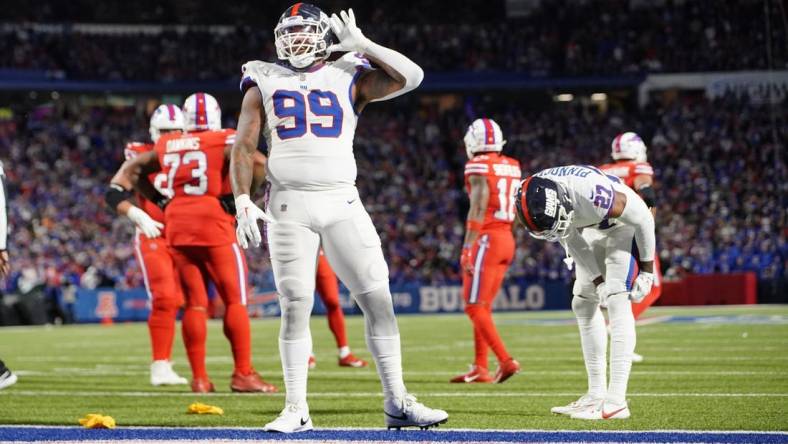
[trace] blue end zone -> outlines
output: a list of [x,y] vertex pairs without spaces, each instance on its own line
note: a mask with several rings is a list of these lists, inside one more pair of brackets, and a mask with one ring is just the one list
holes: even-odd
[[693,443],[788,443],[788,433],[776,432],[702,432],[680,431],[605,431],[601,432],[583,431],[475,431],[465,430],[421,431],[417,430],[391,431],[376,429],[324,429],[290,435],[266,433],[259,429],[219,428],[161,428],[157,427],[119,428],[112,430],[97,429],[92,430],[76,427],[30,427],[0,426],[0,441],[112,441],[135,440],[185,440],[194,441],[209,440],[298,441],[302,440],[317,441],[345,441],[458,442],[580,442]]

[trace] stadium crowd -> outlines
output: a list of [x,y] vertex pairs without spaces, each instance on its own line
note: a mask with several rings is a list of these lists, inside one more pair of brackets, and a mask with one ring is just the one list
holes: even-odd
[[[442,111],[432,105],[372,107],[361,121],[354,144],[360,173],[357,185],[380,233],[390,265],[392,282],[440,283],[459,280],[458,267],[467,201],[462,186],[465,152],[460,142],[466,126],[478,114],[490,115],[500,123],[508,140],[504,151],[521,160],[526,174],[549,166],[571,163],[597,164],[606,162],[612,137],[625,130],[636,130],[648,140],[650,160],[656,169],[658,198],[658,244],[667,275],[752,270],[762,278],[785,277],[788,248],[785,226],[785,165],[773,142],[773,129],[779,140],[788,140],[788,105],[779,105],[773,126],[769,107],[731,98],[711,102],[694,96],[666,104],[656,102],[639,112],[599,111],[576,104],[562,104],[548,111],[525,111],[515,106],[466,104]],[[6,164],[10,199],[11,251],[14,257],[14,275],[9,281],[11,289],[24,291],[34,285],[139,287],[142,278],[134,257],[131,222],[108,213],[102,199],[109,177],[122,161],[122,148],[127,140],[145,140],[147,119],[141,102],[131,107],[93,107],[62,100],[55,106],[43,106],[30,113],[0,120],[0,156]],[[518,251],[509,276],[569,280],[560,245],[532,241],[518,229]],[[264,249],[248,253],[253,284],[268,288],[272,286],[270,267]]]
[[[665,2],[587,1],[542,2],[525,17],[508,18],[502,13],[491,13],[489,5],[473,8],[473,3],[459,7],[453,2],[449,8],[416,8],[360,5],[359,25],[371,39],[404,52],[429,72],[462,71],[517,72],[536,77],[559,76],[636,74],[641,73],[764,69],[768,68],[763,2],[754,0],[725,1],[706,0]],[[236,8],[224,7],[213,15],[194,13],[186,3],[183,11],[159,5],[152,7],[149,22],[170,23],[166,26],[100,26],[89,29],[71,25],[26,24],[22,22],[0,26],[0,69],[37,70],[55,78],[171,82],[189,80],[237,81],[239,62],[256,59],[275,60],[272,33],[279,10],[242,3]],[[71,16],[72,11],[59,11],[57,3],[40,6],[37,1],[35,10],[15,12],[41,22],[61,22],[65,16],[77,22],[103,19],[110,23],[125,23],[120,7],[115,14],[97,12]],[[784,26],[772,26],[772,67],[785,69],[788,59]],[[226,26],[198,26],[207,16]],[[772,2],[775,23],[779,17],[778,2]],[[180,19],[191,26],[177,26]]]

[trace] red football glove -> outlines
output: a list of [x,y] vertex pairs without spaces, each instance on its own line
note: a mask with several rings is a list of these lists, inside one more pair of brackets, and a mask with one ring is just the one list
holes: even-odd
[[472,254],[472,246],[464,246],[461,255],[460,264],[463,271],[473,275],[474,272],[474,266]]

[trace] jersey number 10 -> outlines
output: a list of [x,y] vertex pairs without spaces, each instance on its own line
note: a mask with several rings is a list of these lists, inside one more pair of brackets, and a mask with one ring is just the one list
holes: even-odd
[[499,203],[499,208],[493,215],[496,219],[511,222],[515,220],[515,198],[514,196],[518,185],[518,181],[512,179],[500,178],[497,183]]
[[[305,135],[308,130],[317,137],[327,137],[336,138],[340,136],[342,130],[343,112],[336,94],[330,91],[312,90],[305,96],[302,92],[291,90],[276,90],[272,96],[274,113],[279,119],[292,119],[292,125],[276,125],[276,131],[279,138],[283,140],[301,137]],[[331,124],[327,126],[321,123],[312,123],[307,126],[307,107],[312,115],[320,117],[331,117]]]

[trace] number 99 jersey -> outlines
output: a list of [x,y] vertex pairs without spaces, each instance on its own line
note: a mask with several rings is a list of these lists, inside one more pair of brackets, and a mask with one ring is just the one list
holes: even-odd
[[265,115],[263,130],[269,149],[267,176],[274,186],[287,189],[315,191],[341,188],[354,186],[357,172],[353,149],[353,141],[357,120],[352,98],[353,86],[363,71],[371,69],[368,61],[355,53],[348,53],[336,61],[319,64],[306,71],[296,71],[281,65],[259,61],[252,61],[243,65],[242,92],[255,85],[260,89]]
[[166,193],[173,198],[165,209],[165,227],[168,243],[172,246],[215,246],[232,244],[235,240],[234,218],[224,211],[218,198],[222,193],[228,174],[228,170],[225,160],[225,148],[233,143],[236,130],[224,129],[216,131],[203,131],[174,135],[164,135],[157,141],[155,148],[162,171],[166,176]]

